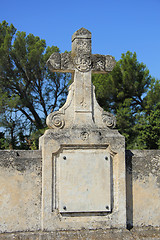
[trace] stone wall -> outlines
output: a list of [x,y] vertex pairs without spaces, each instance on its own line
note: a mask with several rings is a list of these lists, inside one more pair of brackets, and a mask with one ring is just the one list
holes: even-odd
[[[33,231],[37,231],[41,229],[41,198],[42,174],[41,151],[19,151],[0,151],[0,227],[0,232]],[[137,150],[128,150],[126,153],[126,187],[127,193],[126,197],[127,203],[127,224],[128,228],[135,227],[149,226],[158,227],[160,226],[160,216],[159,212],[160,206],[160,175],[159,171],[160,163],[160,150],[143,150],[145,151]]]
[[141,227],[142,226],[160,226],[160,178],[160,150],[134,150],[130,151],[126,151],[126,186],[127,198],[126,196],[127,204],[127,220],[128,228],[135,226]]
[[25,231],[34,231],[40,229],[41,205],[41,151],[0,151],[0,232]]

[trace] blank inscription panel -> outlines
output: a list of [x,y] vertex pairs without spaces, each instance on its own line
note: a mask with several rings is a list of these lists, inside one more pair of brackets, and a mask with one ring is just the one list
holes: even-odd
[[74,212],[72,213],[81,212],[104,212],[111,211],[111,191],[110,168],[111,163],[110,154],[104,149],[76,149],[74,150],[63,150],[63,151],[56,160],[57,164],[57,178],[58,200],[58,207],[60,212]]

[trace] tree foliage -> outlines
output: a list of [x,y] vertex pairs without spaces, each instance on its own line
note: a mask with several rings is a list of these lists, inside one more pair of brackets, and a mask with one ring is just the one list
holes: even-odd
[[117,62],[115,67],[110,74],[100,75],[93,75],[93,82],[96,88],[96,93],[97,99],[99,103],[104,109],[116,114],[117,120],[117,127],[121,134],[125,136],[126,140],[126,144],[127,148],[142,148],[140,149],[149,148],[147,149],[156,148],[160,148],[159,144],[160,128],[159,107],[158,103],[160,102],[160,81],[155,79],[150,76],[149,71],[143,63],[139,63],[137,59],[136,53],[132,53],[128,51],[126,54],[122,54],[121,59]]
[[[5,131],[5,135],[0,128],[0,149],[10,148],[29,149],[36,149],[38,145],[38,139],[43,133],[46,128],[45,119],[49,113],[58,109],[66,99],[67,87],[70,80],[70,74],[54,73],[50,72],[45,64],[47,60],[53,52],[60,52],[59,48],[55,46],[47,47],[45,41],[32,34],[27,35],[26,33],[17,31],[11,23],[10,27],[7,22],[3,21],[0,25],[0,119],[0,125]],[[122,56],[111,73],[107,74],[93,75],[92,80],[96,90],[96,96],[99,103],[104,109],[115,114],[117,118],[117,127],[121,134],[125,135],[127,148],[138,148],[143,149],[160,148],[160,81],[155,79],[150,76],[149,71],[143,63],[138,62],[136,54],[128,51],[126,54],[122,54]]]
[[46,47],[46,42],[33,34],[26,35],[26,33],[17,31],[11,23],[10,27],[7,22],[3,21],[0,25],[0,91],[1,95],[0,100],[1,113],[0,120],[0,125],[6,129],[11,139],[11,148],[15,148],[17,145],[17,136],[19,139],[19,143],[24,141],[24,145],[29,136],[34,132],[38,130],[46,128],[45,120],[48,114],[52,111],[58,109],[60,104],[66,97],[66,89],[70,78],[69,74],[55,73],[51,73],[46,66],[46,61],[53,52],[59,52],[59,48],[54,46],[50,47]]

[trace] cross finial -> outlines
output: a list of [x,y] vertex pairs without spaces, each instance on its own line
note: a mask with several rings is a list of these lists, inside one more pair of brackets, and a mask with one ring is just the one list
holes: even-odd
[[91,32],[86,29],[82,27],[82,28],[76,31],[72,36],[72,41],[73,43],[74,39],[78,38],[79,39],[91,39]]
[[[78,64],[80,64],[79,69],[77,69],[81,71],[81,70],[86,71],[86,70],[91,69],[93,73],[104,73],[112,71],[115,64],[115,62],[114,58],[110,55],[91,54],[91,34],[87,29],[83,28],[81,28],[74,33],[72,37],[72,49],[71,53],[61,53],[61,54],[57,52],[53,53],[47,62],[48,65],[51,71],[56,72],[72,72],[76,69]],[[84,66],[84,70],[83,69],[83,64],[86,68]],[[87,67],[87,62],[89,66]],[[83,56],[84,58],[81,57]]]
[[[67,111],[71,113],[72,112],[74,116],[74,124],[81,125],[89,124],[92,125],[96,122],[96,118],[95,114],[97,109],[94,109],[96,102],[94,98],[93,88],[91,80],[91,73],[104,73],[112,71],[115,64],[115,60],[112,56],[108,55],[91,54],[91,34],[86,28],[81,28],[74,33],[72,37],[72,49],[71,53],[53,53],[47,62],[48,65],[51,71],[56,72],[69,72],[74,73],[74,83],[71,88],[72,96],[70,98],[71,92],[66,103],[58,112],[53,113],[48,116],[47,121],[48,126],[55,128],[55,124],[53,124],[53,116],[60,114],[66,115]],[[111,125],[111,126],[115,125],[115,119],[112,115],[108,113],[104,113],[104,111],[98,107],[101,112],[103,112],[102,122],[109,121],[104,119],[113,119],[114,124],[106,124],[107,126]],[[68,109],[69,105],[67,105],[69,101],[73,104],[72,111]],[[62,124],[58,127],[64,127],[64,124]]]
[[85,28],[81,28],[73,34],[72,39],[72,50],[71,54],[73,61],[74,67],[78,70],[82,72],[86,72],[90,70],[91,70],[91,33],[87,30]]

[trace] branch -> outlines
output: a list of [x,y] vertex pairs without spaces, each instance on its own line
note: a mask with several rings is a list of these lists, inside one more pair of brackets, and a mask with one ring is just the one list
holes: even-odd
[[27,119],[31,121],[31,123],[34,123],[34,121],[25,110],[20,107],[16,107],[27,117]]

